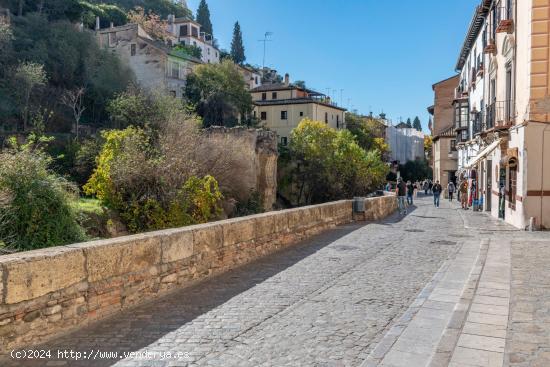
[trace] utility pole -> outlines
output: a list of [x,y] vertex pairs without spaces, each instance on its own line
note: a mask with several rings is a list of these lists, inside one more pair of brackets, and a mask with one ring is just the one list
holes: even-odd
[[274,40],[268,39],[273,33],[268,31],[264,33],[264,39],[260,40],[257,41],[263,43],[263,58],[262,69],[265,68],[266,50],[266,46],[267,42],[270,42]]

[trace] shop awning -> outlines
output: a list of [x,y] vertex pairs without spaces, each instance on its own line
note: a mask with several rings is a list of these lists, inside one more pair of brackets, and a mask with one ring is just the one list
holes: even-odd
[[471,168],[490,153],[496,148],[498,147],[501,142],[502,139],[498,139],[486,147],[466,164],[465,167],[466,168],[470,169]]

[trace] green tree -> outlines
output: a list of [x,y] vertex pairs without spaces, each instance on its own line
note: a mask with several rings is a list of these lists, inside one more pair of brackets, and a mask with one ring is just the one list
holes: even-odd
[[289,200],[296,205],[310,204],[352,197],[356,195],[364,195],[376,189],[383,184],[388,168],[380,158],[379,152],[375,150],[367,152],[358,145],[353,135],[348,130],[337,130],[329,127],[323,122],[305,119],[291,132],[291,139],[285,162],[281,169],[283,180],[282,189]]
[[205,0],[201,0],[196,14],[196,20],[200,25],[201,23],[201,31],[211,35],[213,38],[213,27],[210,18],[210,13],[208,5]]
[[385,140],[385,126],[381,121],[371,117],[366,117],[351,113],[346,113],[346,128],[355,136],[356,140],[360,147],[367,151],[376,150],[380,153],[383,160],[387,160],[389,152],[389,147]]
[[231,60],[225,60],[219,64],[204,64],[196,67],[193,74],[189,75],[187,80],[185,92],[187,100],[195,109],[197,113],[203,120],[203,126],[208,127],[213,125],[224,126],[235,126],[241,118],[241,124],[244,123],[252,110],[252,99],[236,66]]
[[20,100],[21,106],[20,106],[23,124],[23,131],[28,131],[29,115],[29,104],[32,92],[36,88],[45,85],[47,81],[46,72],[45,74],[44,66],[40,64],[31,62],[21,62],[16,70],[15,75],[16,81],[20,88]]
[[240,26],[238,21],[234,24],[233,37],[231,44],[231,56],[234,62],[238,64],[243,64],[246,59],[241,30]]
[[413,127],[411,121],[410,117],[409,119],[408,117],[406,121],[406,125],[408,128],[412,128]]
[[413,121],[412,126],[414,128],[418,131],[422,131],[422,126],[420,120],[418,116],[416,116]]

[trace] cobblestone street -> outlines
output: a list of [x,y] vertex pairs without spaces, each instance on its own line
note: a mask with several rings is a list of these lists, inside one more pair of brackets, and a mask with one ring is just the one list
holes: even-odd
[[[448,259],[456,255],[466,243],[477,251],[479,241],[511,240],[520,265],[514,265],[512,294],[520,296],[517,303],[511,303],[513,338],[509,341],[511,365],[524,366],[520,362],[548,355],[548,327],[548,301],[533,305],[537,294],[549,294],[547,276],[528,275],[530,266],[538,265],[537,252],[526,254],[529,244],[519,241],[524,236],[531,236],[534,245],[543,247],[544,233],[530,235],[515,231],[480,213],[463,212],[443,201],[441,209],[434,208],[429,198],[418,198],[406,217],[395,215],[382,222],[342,226],[312,238],[282,252],[118,315],[53,341],[40,347],[53,350],[54,357],[47,360],[20,360],[7,362],[15,366],[317,366],[360,366],[388,332],[400,320],[426,285]],[[85,352],[88,359],[79,361],[57,357],[57,349]],[[160,353],[185,353],[178,359],[159,360]],[[94,359],[96,351],[118,353],[117,357]],[[528,332],[540,332],[540,338],[525,344]],[[466,277],[472,267],[465,263],[461,267]],[[123,352],[141,352],[140,356],[121,356]],[[529,288],[515,289],[526,282],[530,282]],[[447,301],[444,293],[439,303]],[[525,259],[530,265],[521,265]],[[148,358],[156,352],[157,358]]]

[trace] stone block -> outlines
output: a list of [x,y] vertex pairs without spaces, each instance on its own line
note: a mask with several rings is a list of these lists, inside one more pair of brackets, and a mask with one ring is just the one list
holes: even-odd
[[82,250],[63,247],[45,249],[25,252],[4,256],[0,260],[3,266],[3,276],[6,280],[5,297],[5,303],[11,304],[36,298],[54,291],[58,291],[84,280],[86,276],[85,269],[85,259]]
[[161,255],[161,242],[158,235],[145,234],[91,242],[82,245],[87,261],[88,282],[94,282],[125,274],[147,270],[154,265],[159,264]]
[[268,236],[276,232],[276,228],[275,215],[268,213],[264,214],[256,215],[251,219],[255,222],[254,223],[256,230],[256,236],[259,238],[263,237]]
[[301,227],[302,220],[303,214],[300,208],[296,209],[292,209],[284,211],[287,217],[289,229],[292,230]]
[[162,254],[162,263],[169,263],[187,258],[193,255],[193,233],[191,229],[179,229],[170,231],[161,238]]
[[211,252],[217,250],[223,246],[223,231],[221,225],[217,224],[212,224],[208,224],[198,225],[192,227],[194,250],[195,253]]
[[240,243],[251,241],[255,238],[255,223],[253,219],[244,217],[244,218],[235,219],[223,221],[220,223],[222,227],[223,233],[223,246],[230,246],[235,244]]

